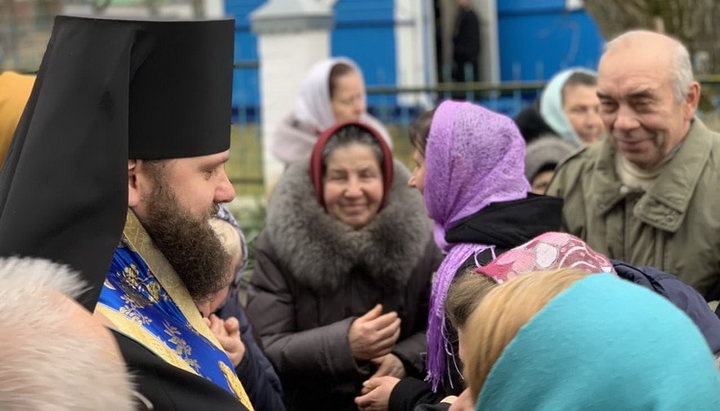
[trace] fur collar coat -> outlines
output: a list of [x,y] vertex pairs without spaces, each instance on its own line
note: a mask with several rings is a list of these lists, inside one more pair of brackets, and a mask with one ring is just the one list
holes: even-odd
[[326,212],[317,200],[309,178],[307,162],[297,163],[289,167],[275,188],[268,210],[266,228],[278,256],[299,283],[314,290],[333,291],[341,285],[353,268],[358,268],[378,286],[397,288],[405,285],[415,265],[425,250],[431,230],[431,224],[419,193],[416,189],[407,186],[409,171],[400,163],[395,161],[395,175],[388,203],[368,225],[356,231]]
[[401,360],[408,375],[424,376],[425,331],[432,274],[440,263],[441,255],[432,238],[432,228],[419,193],[406,185],[409,173],[401,164],[395,163],[395,175],[387,206],[365,227],[355,230],[328,214],[318,202],[310,181],[307,162],[290,166],[276,186],[269,206],[265,230],[255,241],[255,270],[248,292],[248,315],[262,339],[265,352],[283,381],[286,402],[290,410],[357,410],[354,398],[377,367],[372,362],[356,360],[350,347],[348,334],[353,321],[380,303],[384,312],[396,312],[401,321],[400,335],[391,352]]

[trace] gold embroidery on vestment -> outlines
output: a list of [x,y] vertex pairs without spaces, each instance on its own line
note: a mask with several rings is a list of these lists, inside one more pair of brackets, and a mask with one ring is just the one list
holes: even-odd
[[[124,306],[125,312],[118,312],[100,303],[95,308],[108,317],[122,332],[135,339],[169,363],[199,376],[199,365],[196,360],[187,358],[192,348],[179,335],[177,329],[166,323],[166,334],[177,333],[171,340],[175,348],[170,347],[156,336],[143,327],[142,322],[128,315],[133,307],[132,303],[136,304],[135,309],[162,300],[172,300],[188,321],[188,328],[193,332],[204,337],[219,349],[226,352],[203,319],[184,285],[168,261],[155,246],[146,231],[132,211],[128,210],[126,223],[123,233],[123,241],[130,250],[139,254],[148,266],[148,274],[158,281],[150,281],[146,284],[136,278],[132,286],[125,285],[122,288],[130,298],[125,301],[129,304]],[[241,403],[247,408],[252,411],[253,407],[237,375],[224,362],[217,362],[227,381],[228,385],[236,394]],[[136,286],[145,288],[148,292],[149,298],[143,295],[139,298]],[[133,270],[137,271],[137,267],[133,266],[130,270],[126,269],[121,275],[126,278],[133,275]]]
[[175,345],[175,352],[192,368],[197,372],[200,373],[200,366],[197,360],[191,358],[192,352],[192,348],[185,340],[181,338],[181,334],[178,329],[167,322],[163,320],[163,325],[165,329],[164,332],[171,337],[168,341]]
[[151,319],[140,312],[139,309],[142,308],[135,303],[132,298],[127,295],[121,295],[120,299],[126,303],[126,304],[119,308],[119,312],[139,324],[148,324],[153,323]]
[[218,365],[227,380],[228,384],[241,402],[249,408],[249,410],[253,410],[250,400],[244,388],[239,380],[233,370],[229,368],[226,364],[222,362],[218,362]]
[[118,330],[137,341],[168,363],[176,367],[197,375],[199,375],[188,363],[178,356],[177,352],[166,344],[158,337],[149,331],[143,326],[120,312],[116,311],[101,303],[98,303],[95,309],[104,315],[116,326]]

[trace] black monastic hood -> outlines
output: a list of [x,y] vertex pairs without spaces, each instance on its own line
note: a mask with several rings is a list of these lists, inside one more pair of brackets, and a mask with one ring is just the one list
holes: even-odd
[[80,301],[92,311],[115,249],[121,237],[127,210],[127,160],[180,158],[218,153],[229,149],[234,25],[232,20],[206,21],[131,21],[61,16],[57,19],[34,87],[0,175],[0,256],[18,255],[45,258],[68,265],[81,273],[91,288]]

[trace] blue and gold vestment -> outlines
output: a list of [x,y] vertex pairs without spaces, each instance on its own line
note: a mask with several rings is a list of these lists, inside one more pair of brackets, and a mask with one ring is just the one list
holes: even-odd
[[128,211],[127,221],[124,229],[122,242],[116,250],[101,293],[96,309],[110,320],[119,331],[135,339],[170,364],[208,379],[237,397],[241,403],[252,411],[252,406],[228,356],[203,320],[184,285],[169,263],[152,242],[149,236],[132,212]]

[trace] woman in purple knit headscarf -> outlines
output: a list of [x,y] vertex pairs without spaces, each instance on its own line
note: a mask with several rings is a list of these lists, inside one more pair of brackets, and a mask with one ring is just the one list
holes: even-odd
[[[434,221],[435,242],[447,254],[434,279],[431,299],[427,337],[427,381],[408,378],[394,381],[388,377],[367,382],[365,387],[376,388],[378,395],[389,392],[389,410],[411,410],[421,404],[436,404],[447,397],[459,395],[465,389],[460,372],[456,331],[444,316],[444,304],[448,289],[455,278],[491,261],[496,255],[522,244],[547,231],[557,231],[560,225],[562,201],[554,198],[532,194],[524,173],[525,142],[511,119],[471,103],[446,101],[430,112],[423,114],[411,129],[411,141],[415,149],[413,156],[416,166],[409,184],[422,192],[430,216]],[[450,404],[436,406],[423,409],[446,409]]]

